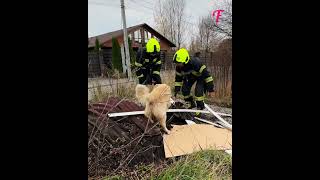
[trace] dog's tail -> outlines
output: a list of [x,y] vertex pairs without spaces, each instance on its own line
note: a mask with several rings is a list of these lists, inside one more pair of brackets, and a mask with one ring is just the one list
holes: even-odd
[[145,85],[137,84],[135,91],[136,91],[136,97],[140,103],[142,103],[145,107],[147,100],[147,99],[150,93],[150,89],[146,86]]
[[169,86],[165,84],[157,84],[151,93],[148,98],[148,102],[153,103],[162,102],[166,102],[170,101],[171,95],[171,91],[170,86]]

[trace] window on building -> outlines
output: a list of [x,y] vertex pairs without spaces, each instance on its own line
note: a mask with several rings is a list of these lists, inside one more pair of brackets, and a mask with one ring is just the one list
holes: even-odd
[[144,31],[145,39],[145,43],[147,43],[149,39],[148,36],[148,31]]
[[138,30],[134,32],[134,36],[135,40],[133,41],[140,43],[141,43],[141,35],[140,30]]

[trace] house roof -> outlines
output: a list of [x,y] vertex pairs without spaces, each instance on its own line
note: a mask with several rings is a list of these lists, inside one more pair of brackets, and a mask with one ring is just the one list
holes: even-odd
[[[94,47],[95,45],[96,38],[98,38],[100,43],[102,44],[108,41],[109,41],[114,37],[116,38],[120,36],[123,36],[123,29],[121,29],[119,30],[103,34],[89,38],[89,43],[88,47]],[[176,47],[176,45],[172,42],[166,38],[158,32],[145,23],[130,27],[127,28],[127,30],[128,34],[140,28],[141,27],[145,28],[147,30],[155,36],[165,41],[169,44],[170,47]]]

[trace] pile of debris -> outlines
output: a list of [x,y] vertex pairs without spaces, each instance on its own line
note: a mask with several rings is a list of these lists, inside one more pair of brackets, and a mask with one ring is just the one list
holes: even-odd
[[[117,171],[133,167],[138,164],[143,163],[157,163],[165,160],[162,133],[157,123],[151,124],[144,115],[128,116],[109,118],[107,113],[137,111],[143,111],[144,108],[133,102],[128,100],[112,97],[103,102],[88,104],[88,177],[100,177],[102,176],[116,174]],[[181,117],[168,113],[168,119],[167,123],[180,125],[186,123]]]

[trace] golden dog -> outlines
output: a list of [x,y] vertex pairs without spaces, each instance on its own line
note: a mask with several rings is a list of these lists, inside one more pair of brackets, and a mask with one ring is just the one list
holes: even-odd
[[136,93],[136,97],[140,103],[142,103],[145,107],[144,115],[153,123],[154,121],[152,120],[157,120],[160,124],[166,133],[168,134],[171,132],[167,129],[166,125],[166,121],[167,117],[166,113],[170,106],[172,102],[171,95],[172,97],[170,85],[169,86],[165,84],[156,84],[151,92],[149,88],[148,87],[144,85],[138,84],[135,89]]

